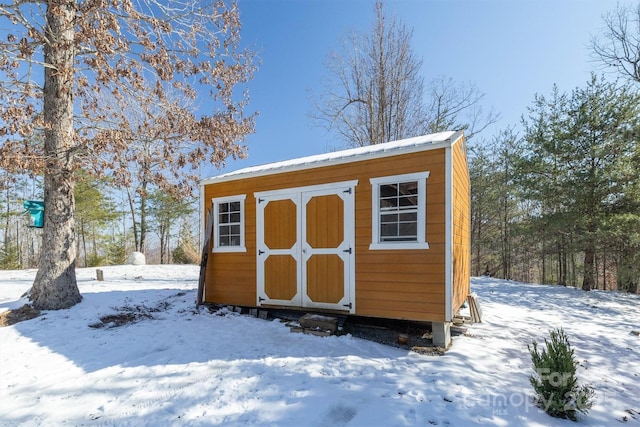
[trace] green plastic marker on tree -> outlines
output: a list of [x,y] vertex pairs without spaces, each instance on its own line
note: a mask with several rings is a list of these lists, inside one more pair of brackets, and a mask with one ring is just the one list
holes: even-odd
[[30,215],[29,227],[39,228],[43,228],[44,218],[44,201],[40,201],[24,200],[23,205],[26,210]]

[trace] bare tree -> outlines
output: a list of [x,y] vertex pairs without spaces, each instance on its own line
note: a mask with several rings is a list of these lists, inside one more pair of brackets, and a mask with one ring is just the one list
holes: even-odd
[[[171,90],[161,99],[156,99],[153,93],[145,93],[122,99],[116,98],[109,93],[96,95],[97,101],[100,105],[109,105],[108,116],[104,117],[102,125],[105,130],[114,124],[118,125],[117,131],[121,134],[126,133],[127,144],[120,149],[103,155],[109,158],[109,165],[108,169],[94,170],[96,174],[108,173],[111,182],[126,193],[129,205],[136,251],[145,252],[147,235],[149,228],[147,223],[149,194],[157,187],[174,196],[182,195],[198,178],[193,174],[198,164],[186,160],[191,142],[179,135],[176,137],[163,112],[179,109],[190,112],[193,103],[181,93]],[[126,122],[119,120],[118,115],[126,116]]]
[[615,10],[603,16],[604,27],[603,34],[598,36],[591,36],[591,47],[596,60],[608,67],[614,67],[617,73],[630,80],[640,83],[640,3],[633,8],[627,5],[618,4]]
[[[238,144],[254,127],[254,116],[243,114],[249,98],[247,92],[239,95],[233,90],[250,80],[254,71],[254,54],[240,48],[240,18],[235,2],[188,0],[163,1],[159,0],[62,0],[21,1],[0,4],[0,24],[8,29],[0,47],[0,167],[41,172],[44,176],[45,219],[41,263],[31,291],[33,306],[44,309],[68,308],[81,300],[75,277],[74,206],[75,171],[80,168],[103,172],[115,169],[117,158],[135,138],[125,112],[114,110],[99,102],[95,94],[104,91],[121,100],[138,96],[161,107],[166,168],[183,171],[186,166],[195,168],[206,159],[219,167],[228,156],[244,156],[244,147]],[[166,101],[168,91],[182,93],[187,99],[196,99],[200,93],[207,93],[209,113],[200,116],[178,104]],[[44,135],[44,144],[30,143],[35,135]],[[164,182],[164,175],[156,173],[151,176],[155,182]],[[181,181],[189,181],[194,175],[180,173]]]
[[315,104],[315,112],[311,114],[313,119],[328,129],[334,131],[350,145],[361,146],[385,142],[419,134],[423,128],[424,116],[422,99],[424,91],[424,83],[420,73],[422,61],[415,56],[411,48],[412,31],[393,17],[387,19],[381,1],[375,3],[376,20],[370,34],[352,34],[344,43],[344,56],[335,53],[326,64],[330,73],[324,93]]
[[425,91],[424,79],[421,74],[422,60],[412,51],[411,42],[413,31],[393,17],[386,17],[382,2],[378,0],[375,4],[376,19],[369,34],[351,34],[343,44],[342,54],[334,53],[327,62],[328,76],[321,96],[313,101],[314,111],[310,114],[314,122],[337,134],[350,145],[359,146],[374,144],[445,130],[468,130],[468,138],[481,131],[497,120],[498,116],[491,111],[485,114],[480,105],[483,95],[473,84],[455,84],[452,80],[439,77],[432,80]]

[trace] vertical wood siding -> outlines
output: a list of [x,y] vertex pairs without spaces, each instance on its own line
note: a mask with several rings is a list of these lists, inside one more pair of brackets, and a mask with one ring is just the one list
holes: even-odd
[[[430,321],[445,321],[445,148],[434,150],[304,170],[209,184],[204,187],[204,199],[205,209],[211,206],[211,198],[245,194],[245,232],[246,252],[236,253],[214,253],[209,256],[205,293],[206,302],[252,306],[256,305],[256,209],[254,193],[264,191],[330,183],[358,179],[355,191],[355,304],[356,315]],[[426,239],[430,247],[424,250],[369,250],[372,236],[371,187],[370,178],[418,172],[430,171],[427,181]]]
[[453,272],[453,315],[457,312],[470,292],[470,219],[470,184],[464,139],[459,141],[452,146],[453,168]]

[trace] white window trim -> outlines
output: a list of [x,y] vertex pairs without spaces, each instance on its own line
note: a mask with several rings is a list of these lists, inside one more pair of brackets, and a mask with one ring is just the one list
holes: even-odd
[[[214,221],[214,235],[212,252],[217,253],[222,253],[245,252],[247,251],[245,244],[245,203],[246,195],[238,195],[234,196],[230,196],[217,198],[212,198]],[[235,202],[240,201],[240,245],[236,246],[219,246],[218,232],[219,230],[219,205],[222,203]]]
[[[428,249],[429,247],[425,237],[426,231],[426,181],[429,176],[429,171],[423,172],[397,175],[374,178],[370,179],[372,190],[372,241],[369,247],[370,250],[405,250]],[[400,182],[408,182],[413,181],[418,182],[418,197],[417,228],[417,242],[381,242],[379,233],[380,227],[380,204],[379,202],[380,194],[379,190],[381,185]]]

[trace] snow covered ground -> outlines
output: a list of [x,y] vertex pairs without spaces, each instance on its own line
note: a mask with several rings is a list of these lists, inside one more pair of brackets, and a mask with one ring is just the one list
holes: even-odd
[[[596,401],[588,416],[581,418],[579,426],[640,425],[640,338],[631,332],[640,330],[639,296],[517,283],[485,278],[473,279],[472,290],[478,294],[485,321],[470,327],[467,336],[454,336],[453,347],[443,356],[426,356],[347,336],[320,337],[291,333],[284,324],[231,313],[195,312],[194,305],[198,269],[192,266],[151,266],[104,267],[105,282],[95,281],[95,269],[78,269],[79,287],[85,299],[69,310],[44,312],[40,317],[0,329],[0,425],[149,426],[189,425],[194,426],[460,426],[481,425],[516,426],[577,425],[570,421],[552,419],[531,404],[532,390],[527,380],[532,368],[526,344],[547,338],[549,329],[563,326],[579,360],[578,377],[596,387]],[[0,312],[23,305],[20,295],[29,287],[36,271],[0,271]],[[153,316],[125,326],[92,328],[104,316],[118,313],[123,307],[150,312]]]

